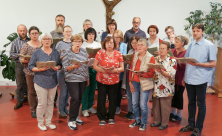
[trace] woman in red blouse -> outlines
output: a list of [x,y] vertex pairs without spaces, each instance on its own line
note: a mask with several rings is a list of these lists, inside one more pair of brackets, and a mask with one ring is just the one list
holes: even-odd
[[[183,93],[185,88],[182,84],[183,76],[184,78],[185,68],[186,64],[184,64],[180,62],[177,61],[177,69],[175,77],[175,93],[172,100],[172,106],[171,104],[172,109],[172,113],[170,115],[170,119],[173,121],[180,121],[182,119],[181,115],[181,111],[183,108]],[[184,36],[180,35],[175,37],[175,48],[171,50],[175,58],[180,58],[184,57],[185,53],[186,53],[186,49],[183,47],[188,44],[189,40]],[[176,110],[177,108],[177,112],[176,114]]]
[[[124,67],[123,58],[120,52],[116,50],[116,43],[115,43],[113,38],[109,36],[107,36],[102,44],[102,48],[104,48],[97,52],[93,66],[94,70],[98,71],[97,72],[96,81],[97,79],[98,92],[97,113],[97,115],[100,121],[99,125],[106,125],[106,121],[108,118],[108,123],[111,124],[115,124],[114,119],[116,108],[117,97],[118,93],[119,73],[123,72],[124,71]],[[105,105],[106,101],[106,91],[108,90],[109,105],[109,109],[107,115],[106,113],[106,109]]]

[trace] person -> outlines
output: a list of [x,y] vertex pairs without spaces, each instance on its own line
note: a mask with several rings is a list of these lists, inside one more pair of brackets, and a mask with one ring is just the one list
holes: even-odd
[[[203,37],[204,31],[204,25],[199,23],[196,23],[192,28],[193,34],[193,38],[195,39],[189,46],[184,57],[189,57],[193,58],[199,62],[200,63],[195,63],[191,61],[189,61],[186,67],[185,74],[185,76],[182,82],[186,87],[187,91],[188,99],[188,114],[189,112],[188,123],[189,123],[186,127],[182,127],[179,131],[181,132],[185,132],[192,131],[192,132],[191,136],[197,136],[201,135],[205,118],[206,112],[206,94],[207,82],[210,82],[212,73],[213,67],[217,66],[216,65],[216,50],[214,44],[209,41]],[[198,114],[195,123],[196,109],[196,104],[197,102],[198,110]]]
[[[59,114],[63,117],[67,116],[68,113],[69,115],[69,110],[66,108],[68,104],[69,95],[65,81],[64,72],[64,70],[62,69],[58,72],[59,86],[60,90],[59,101]],[[55,48],[60,54],[60,59],[62,60],[64,54],[66,49],[70,48],[72,45],[71,39],[72,35],[72,28],[69,26],[67,25],[63,27],[63,34],[64,36],[63,41],[58,42]]]
[[176,35],[175,34],[171,34],[170,37],[171,50],[172,49],[176,48],[175,47],[175,39]]
[[[83,32],[82,32],[78,34],[82,36],[84,41],[86,41],[85,36],[85,31],[89,28],[93,28],[93,22],[92,24],[91,20],[87,19],[83,22]],[[100,35],[98,34],[100,34],[98,31],[97,36],[95,41],[97,42],[101,42]]]
[[[63,33],[63,29],[65,22],[65,16],[60,14],[58,14],[55,18],[56,27],[55,30],[51,31],[50,34],[51,34],[53,39],[56,38],[60,38],[64,37]],[[56,107],[57,97],[58,99],[58,93],[56,89],[56,93],[54,101],[54,107]],[[52,49],[56,49],[55,48],[56,45],[52,43]]]
[[172,26],[168,26],[165,28],[165,32],[167,36],[168,37],[166,37],[162,40],[164,41],[170,42],[170,35],[174,34],[174,28]]
[[[93,105],[95,92],[96,86],[96,71],[91,67],[89,67],[89,79],[90,83],[89,86],[87,86],[84,93],[82,97],[82,112],[83,116],[87,117],[89,116],[89,112],[93,114],[97,113],[97,111],[92,107]],[[94,28],[88,28],[85,32],[85,39],[88,41],[83,42],[82,47],[80,47],[86,49],[86,47],[97,48],[101,48],[101,44],[100,43],[95,41],[97,36],[96,32]],[[88,55],[88,58],[94,58],[95,56],[95,54],[92,54]]]
[[[181,112],[183,109],[183,93],[185,89],[185,88],[182,84],[182,80],[184,76],[185,71],[185,67],[186,65],[177,60],[177,69],[175,77],[175,93],[173,97],[171,106],[172,111],[170,115],[170,120],[175,121],[179,121],[183,118],[181,116]],[[184,36],[180,35],[175,37],[175,48],[171,50],[174,56],[174,58],[183,58],[186,52],[186,49],[183,47],[188,44],[189,40]]]
[[69,120],[68,125],[71,130],[75,130],[77,129],[77,125],[75,124],[82,125],[83,123],[78,117],[79,110],[81,103],[82,97],[86,87],[87,86],[89,85],[89,77],[88,68],[87,64],[78,65],[74,64],[71,64],[71,60],[82,61],[86,61],[88,60],[88,56],[86,50],[83,48],[81,48],[83,41],[83,39],[81,35],[75,34],[72,38],[72,46],[66,49],[63,56],[62,62],[63,68],[65,72],[65,82],[67,86],[67,88],[71,97],[70,102],[70,109]]
[[[130,69],[131,61],[126,61],[127,65],[126,67],[129,68],[127,69],[125,69],[126,77],[126,90],[128,102],[128,113],[123,117],[129,120],[133,120],[134,119],[133,110],[132,98],[132,94],[130,90],[129,81],[129,71],[128,69]],[[130,40],[131,45],[131,49],[129,50],[128,54],[133,54],[137,52],[137,46],[138,40],[141,38],[138,36],[133,36]]]
[[154,83],[153,102],[153,111],[154,123],[150,125],[152,126],[150,127],[159,127],[159,130],[163,130],[167,128],[169,120],[171,105],[172,98],[174,94],[175,77],[177,66],[176,60],[167,53],[170,51],[170,43],[165,41],[161,42],[159,48],[160,55],[156,57],[155,58],[155,63],[157,64],[161,64],[166,68],[164,69],[159,69],[159,68],[155,70]]
[[149,46],[147,41],[146,38],[142,38],[138,40],[137,51],[139,52],[134,53],[132,60],[130,69],[134,71],[143,71],[143,73],[138,73],[130,71],[129,74],[129,84],[132,95],[133,107],[134,116],[135,122],[129,125],[130,128],[135,128],[133,127],[139,126],[139,131],[144,131],[146,128],[148,113],[148,107],[147,105],[150,89],[154,88],[153,87],[153,79],[155,70],[148,67],[148,63],[152,63],[155,64],[155,58],[147,51],[148,47]]
[[[114,118],[116,109],[116,106],[118,93],[119,73],[123,72],[124,70],[123,58],[121,54],[117,49],[116,51],[116,43],[115,43],[113,38],[109,36],[107,36],[102,44],[102,48],[104,48],[97,52],[93,66],[93,67],[97,72],[96,78],[98,87],[98,92],[97,111],[97,115],[100,121],[99,125],[103,125],[102,126],[106,125],[106,121],[107,119],[109,124],[115,124]],[[109,107],[107,115],[106,113],[106,109],[105,105],[106,101],[106,92],[108,89]],[[110,69],[108,70],[105,69]]]
[[[62,68],[61,67],[61,63],[59,53],[57,50],[51,48],[52,41],[52,37],[51,34],[45,33],[40,36],[40,41],[42,45],[42,47],[41,48],[34,51],[30,60],[28,67],[31,71],[35,72],[34,76],[34,80],[33,80],[38,99],[37,114],[38,127],[43,131],[47,130],[46,126],[50,128],[51,129],[56,129],[56,127],[51,121],[53,114],[53,102],[55,95],[58,81],[57,80],[57,71]],[[40,61],[44,62],[51,61],[55,61],[55,66],[51,68],[47,66],[46,67],[38,68],[36,64],[36,63]],[[45,118],[45,125],[44,122],[44,116]]]
[[146,35],[146,33],[140,29],[141,19],[138,17],[134,17],[132,22],[133,26],[132,29],[127,30],[124,35],[124,43],[127,43],[127,53],[130,49],[130,44],[129,42],[132,37],[137,35],[138,36],[141,38],[147,38]]
[[[116,50],[121,51],[119,52],[123,55],[126,55],[127,51],[127,44],[123,42],[124,40],[123,34],[121,30],[115,30],[113,34],[114,41],[116,44]],[[124,72],[121,72],[119,76],[118,94],[117,101],[116,109],[116,113],[114,114],[120,114],[121,109],[120,108],[122,96],[122,84]]]
[[[36,118],[36,110],[37,104],[36,95],[36,91],[34,87],[34,81],[33,83],[34,76],[34,72],[30,71],[28,68],[28,66],[29,60],[25,59],[24,57],[20,57],[19,59],[20,63],[24,66],[24,70],[23,70],[25,74],[26,79],[28,88],[28,99],[30,107],[31,112],[31,116],[34,118]],[[40,35],[39,30],[36,26],[31,26],[29,30],[29,36],[31,39],[31,40],[23,45],[20,51],[20,54],[25,55],[32,55],[34,51],[40,48],[41,48],[41,44],[39,40],[38,41],[39,35]]]
[[113,19],[112,19],[108,21],[107,24],[106,31],[102,33],[102,37],[101,42],[103,42],[106,37],[109,36],[113,36],[114,31],[117,30],[117,24],[115,20]]
[[27,93],[27,85],[24,70],[23,72],[24,66],[19,62],[19,58],[18,54],[20,54],[20,49],[21,49],[23,44],[28,42],[30,40],[27,36],[27,29],[25,25],[22,24],[17,27],[17,32],[19,36],[19,37],[12,41],[14,42],[11,43],[10,58],[15,61],[16,65],[15,63],[16,82],[17,88],[16,90],[17,100],[16,106],[15,104],[14,109],[18,109],[22,107],[23,105],[24,98],[24,94]]

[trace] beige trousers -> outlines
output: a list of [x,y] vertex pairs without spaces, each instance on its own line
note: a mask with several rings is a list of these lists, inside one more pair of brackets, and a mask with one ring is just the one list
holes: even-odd
[[35,83],[34,82],[34,86],[37,94],[38,100],[37,113],[36,111],[37,115],[37,120],[39,125],[42,124],[44,124],[44,117],[43,117],[45,114],[45,124],[51,123],[51,121],[53,114],[54,104],[54,100],[56,92],[56,88],[58,87],[48,89],[44,88],[43,88],[39,86]]
[[169,121],[169,118],[171,109],[171,105],[172,97],[161,97],[159,98],[153,97],[153,111],[154,123],[157,124],[161,124],[161,126],[164,126],[168,125]]

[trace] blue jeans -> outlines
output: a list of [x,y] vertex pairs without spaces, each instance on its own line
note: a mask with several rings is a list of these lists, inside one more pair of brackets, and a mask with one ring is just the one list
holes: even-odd
[[[132,81],[132,83],[135,89],[135,91],[132,95],[133,106],[134,116],[136,122],[141,122],[141,124],[147,124],[148,111],[148,107],[147,104],[150,90],[142,91],[140,82],[138,82]],[[139,117],[141,117],[142,114],[142,119]],[[140,114],[141,112],[141,115]]]
[[128,108],[129,112],[133,113],[133,109],[132,98],[132,94],[130,90],[129,83],[129,78],[126,78],[126,90],[128,101]]
[[[188,106],[188,110],[189,114],[188,121],[189,125],[199,129],[201,131],[202,131],[206,113],[206,93],[207,83],[202,84],[198,85],[191,85],[186,83],[186,86],[188,98],[189,101]],[[196,108],[196,104],[197,102],[198,110],[198,115],[196,121],[196,126],[195,123]]]
[[65,111],[65,109],[67,105],[69,97],[69,95],[65,81],[65,77],[63,72],[57,72],[57,74],[59,81],[60,92],[59,99],[59,111]]

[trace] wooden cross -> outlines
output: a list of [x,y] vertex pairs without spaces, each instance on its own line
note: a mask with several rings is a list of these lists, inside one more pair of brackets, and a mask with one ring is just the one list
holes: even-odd
[[104,3],[106,7],[106,25],[108,21],[112,19],[112,17],[115,13],[114,11],[113,13],[113,8],[122,0],[115,0],[111,1],[107,0],[103,0]]

